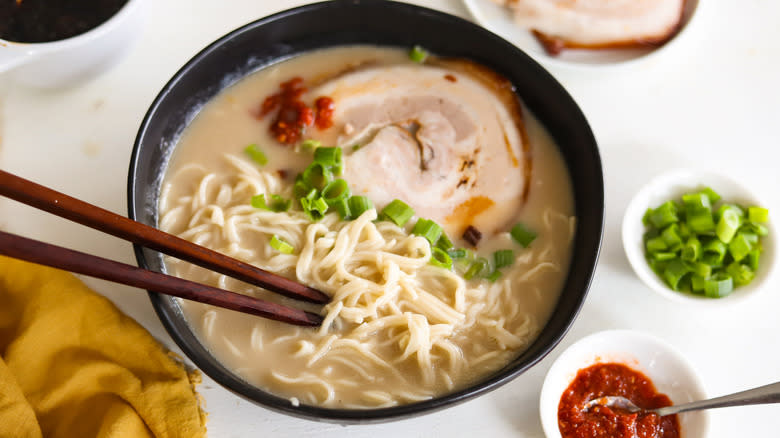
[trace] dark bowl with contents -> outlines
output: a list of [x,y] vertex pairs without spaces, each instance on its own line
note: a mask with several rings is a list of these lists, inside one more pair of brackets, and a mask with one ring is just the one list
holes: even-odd
[[0,3],[0,39],[23,43],[40,43],[61,40],[81,34],[94,28],[106,21],[120,10],[128,0],[79,0],[75,1],[27,0],[20,1],[8,0]]
[[[481,65],[505,79],[504,91],[522,100],[523,108],[548,132],[571,182],[572,215],[577,220],[565,222],[572,231],[568,267],[561,274],[561,296],[552,303],[549,319],[541,321],[537,335],[503,365],[473,381],[424,399],[399,403],[392,406],[357,408],[311,403],[260,388],[227,364],[199,338],[177,299],[149,293],[156,312],[173,339],[200,369],[234,393],[268,408],[304,418],[345,423],[388,421],[433,412],[488,392],[512,380],[542,359],[561,339],[574,320],[586,296],[597,261],[602,235],[604,203],[602,170],[597,145],[585,117],[567,92],[541,67],[513,45],[465,20],[429,9],[388,1],[334,1],[303,6],[267,17],[233,31],[204,49],[183,67],[160,92],[141,125],[131,159],[128,183],[129,217],[149,225],[161,226],[160,195],[168,166],[178,159],[170,153],[209,110],[206,102],[221,99],[220,94],[256,72],[277,71],[300,56],[344,46],[372,46],[382,50],[406,50],[419,45],[437,59],[423,67],[409,61],[389,76],[420,72],[419,68],[439,68],[450,59],[466,60],[466,65]],[[391,131],[377,131],[371,139],[343,148],[347,160],[355,160],[377,148],[373,141],[394,132],[405,138],[408,127],[422,145],[426,139],[420,126],[392,127]],[[348,68],[336,75],[336,79],[347,77],[350,83],[334,85],[312,84],[334,98],[337,113],[347,101],[339,98],[339,91],[372,74],[373,63],[363,69]],[[167,266],[159,253],[135,246],[139,266],[164,272]],[[267,96],[279,96],[292,87],[290,77],[278,75],[269,89],[278,94],[255,95],[258,109]],[[460,63],[456,74],[438,81],[436,87],[454,87],[470,83]],[[515,225],[511,237],[526,247],[529,233]],[[288,132],[276,131],[274,138],[283,144]],[[525,183],[531,192],[536,191],[531,173]],[[492,192],[501,193],[519,189],[494,187]],[[345,131],[360,130],[357,120]],[[282,146],[261,144],[268,151]],[[403,96],[397,100],[404,103],[414,97]],[[239,105],[229,95],[224,101]],[[493,287],[485,280],[481,290]],[[511,148],[508,142],[496,152]],[[311,122],[307,132],[317,132]],[[538,177],[545,167],[535,167]],[[285,121],[284,116],[277,116],[276,122]],[[421,101],[437,103],[423,96]],[[300,121],[301,110],[293,119]],[[509,243],[509,228],[504,234]],[[284,180],[286,171],[277,176]],[[263,114],[252,114],[258,120]]]
[[38,88],[51,88],[69,85],[88,78],[104,70],[122,57],[141,32],[144,16],[145,0],[80,0],[76,1],[4,0],[0,4],[0,71],[5,77],[18,83]]

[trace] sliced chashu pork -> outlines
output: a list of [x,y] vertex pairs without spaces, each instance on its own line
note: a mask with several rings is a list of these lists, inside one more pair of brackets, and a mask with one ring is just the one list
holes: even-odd
[[550,54],[556,54],[565,48],[604,48],[627,47],[662,44],[672,37],[678,29],[682,19],[685,0],[506,0],[506,4],[513,10],[515,21],[522,26],[532,30]]
[[507,81],[470,63],[458,61],[440,61],[438,65],[403,65],[374,66],[341,75],[311,90],[314,96],[329,96],[335,101],[334,126],[329,130],[335,142],[345,150],[345,177],[354,194],[367,195],[379,209],[394,199],[401,199],[415,209],[416,215],[438,221],[452,236],[459,236],[468,225],[473,225],[483,232],[493,232],[506,226],[521,207],[527,190],[530,173],[530,156],[522,125],[519,103]]

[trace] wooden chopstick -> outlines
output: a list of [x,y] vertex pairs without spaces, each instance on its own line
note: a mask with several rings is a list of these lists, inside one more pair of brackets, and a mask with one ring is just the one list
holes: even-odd
[[205,285],[87,254],[0,231],[0,253],[11,257],[86,275],[178,297],[293,324],[307,326],[318,326],[322,321],[322,317],[316,314]]
[[321,291],[264,270],[180,238],[82,201],[4,171],[0,170],[0,195],[7,197],[53,214],[172,256],[286,296],[292,298],[321,304],[327,302],[331,299]]

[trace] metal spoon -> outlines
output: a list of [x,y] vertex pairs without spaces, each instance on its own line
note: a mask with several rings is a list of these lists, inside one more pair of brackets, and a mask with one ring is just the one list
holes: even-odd
[[594,399],[585,404],[583,411],[587,411],[596,406],[615,407],[633,413],[654,413],[661,417],[682,412],[714,408],[760,404],[780,403],[780,382],[775,383],[744,391],[711,399],[653,409],[645,409],[637,406],[629,400],[620,396],[606,396]]

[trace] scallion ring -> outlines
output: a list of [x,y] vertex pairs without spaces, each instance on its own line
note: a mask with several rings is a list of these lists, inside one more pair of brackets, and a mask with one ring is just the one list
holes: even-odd
[[380,216],[383,218],[391,221],[400,227],[403,227],[414,214],[414,210],[404,202],[398,199],[395,199],[385,206],[382,210]]
[[433,247],[431,253],[430,263],[435,266],[440,267],[447,269],[451,269],[453,261],[451,257],[444,251],[437,247]]
[[274,249],[284,254],[292,254],[294,251],[294,247],[290,244],[280,238],[276,235],[273,235],[270,241],[270,246]]

